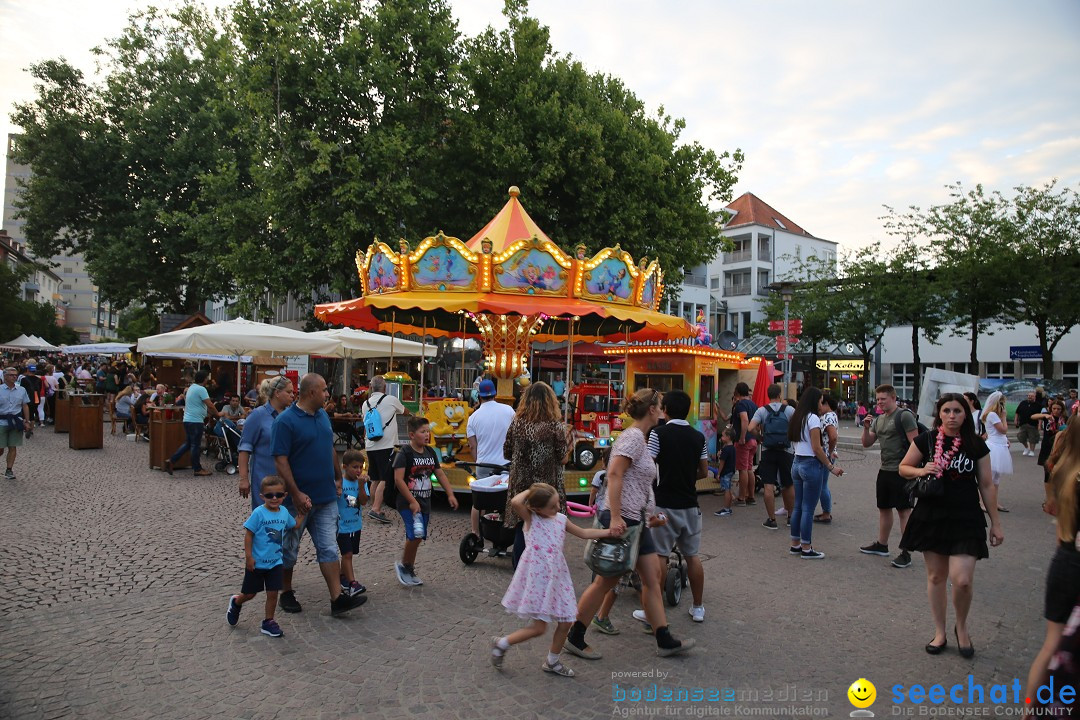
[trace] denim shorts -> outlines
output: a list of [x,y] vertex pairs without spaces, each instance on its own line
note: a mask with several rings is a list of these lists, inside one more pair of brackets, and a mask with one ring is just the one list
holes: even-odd
[[[415,540],[413,524],[413,513],[407,506],[403,509],[399,509],[399,513],[403,519],[406,538],[408,541]],[[424,536],[421,540],[427,538],[430,517],[430,513],[421,511],[421,516],[423,520]]]
[[731,484],[733,473],[730,473],[722,475],[718,478],[719,490],[726,492],[731,490]]
[[[306,529],[316,549],[318,563],[339,561],[337,538],[337,529],[339,516],[336,498],[333,502],[313,506],[307,515],[302,518],[293,529],[286,533],[282,545],[284,569],[290,569],[295,566],[301,537]],[[289,508],[290,513],[296,516],[296,508]]]

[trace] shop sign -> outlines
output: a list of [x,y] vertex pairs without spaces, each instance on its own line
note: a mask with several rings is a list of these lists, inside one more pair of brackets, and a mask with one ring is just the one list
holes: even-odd
[[865,369],[863,360],[859,359],[857,360],[818,360],[816,364],[817,369],[827,371],[850,372],[861,372]]

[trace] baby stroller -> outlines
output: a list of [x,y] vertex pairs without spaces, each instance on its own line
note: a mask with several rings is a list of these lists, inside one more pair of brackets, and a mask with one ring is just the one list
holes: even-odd
[[208,454],[215,453],[218,459],[214,466],[218,472],[223,471],[230,475],[236,474],[238,470],[238,445],[241,437],[241,433],[234,421],[226,419],[219,419],[209,435],[210,443]]
[[[473,507],[481,513],[479,524],[480,537],[470,531],[461,541],[459,547],[459,556],[462,562],[467,565],[472,564],[482,551],[490,557],[509,556],[507,549],[512,547],[515,539],[516,529],[504,527],[503,522],[508,490],[506,483],[509,467],[479,463],[457,462],[457,466],[475,475],[475,468],[488,468],[502,473],[471,482]],[[492,546],[485,550],[485,541],[490,542]]]

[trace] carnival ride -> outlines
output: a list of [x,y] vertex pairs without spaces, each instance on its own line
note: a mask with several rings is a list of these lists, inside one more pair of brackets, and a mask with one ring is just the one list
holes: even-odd
[[[683,319],[657,312],[664,286],[659,262],[642,258],[638,263],[616,243],[588,257],[585,245],[578,245],[571,256],[550,239],[529,216],[521,204],[518,187],[510,187],[508,203],[467,243],[441,233],[423,240],[413,250],[404,238],[394,247],[377,240],[355,258],[363,293],[356,299],[318,305],[314,314],[327,324],[437,337],[478,337],[483,341],[485,370],[496,378],[499,401],[510,402],[513,394],[513,382],[526,368],[533,340],[582,341],[670,341],[697,336],[698,330]],[[587,491],[588,480],[575,474],[565,480],[568,490]],[[445,468],[455,489],[468,490],[468,477]]]

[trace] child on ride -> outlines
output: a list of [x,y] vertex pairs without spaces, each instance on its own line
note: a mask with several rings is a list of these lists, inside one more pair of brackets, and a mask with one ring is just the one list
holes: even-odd
[[566,521],[567,517],[559,512],[559,497],[553,487],[545,483],[536,483],[527,490],[516,495],[510,502],[514,510],[524,521],[526,548],[502,602],[507,611],[533,622],[507,636],[492,639],[491,663],[501,669],[506,652],[510,646],[545,634],[548,622],[556,622],[556,627],[546,660],[541,667],[543,671],[570,678],[575,673],[560,662],[559,655],[569,629],[577,614],[577,599],[563,552],[566,531],[582,539],[609,537],[613,534],[607,528],[584,529]]

